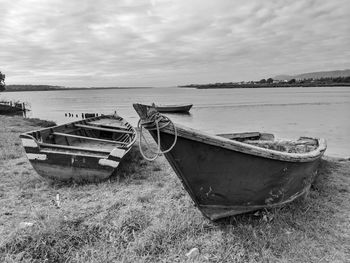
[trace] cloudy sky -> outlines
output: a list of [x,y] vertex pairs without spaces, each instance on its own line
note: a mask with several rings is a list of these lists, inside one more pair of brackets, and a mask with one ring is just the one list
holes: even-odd
[[281,74],[291,74],[327,70],[350,69],[350,1],[346,0],[264,0],[112,0],[1,0],[0,33],[0,71],[6,74],[6,84],[41,84],[62,85],[71,87],[84,86],[168,86],[192,83],[224,82],[261,79]]

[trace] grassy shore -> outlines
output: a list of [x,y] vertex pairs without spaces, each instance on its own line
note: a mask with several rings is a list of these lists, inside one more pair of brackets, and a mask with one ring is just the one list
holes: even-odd
[[[346,262],[350,257],[350,202],[349,198],[350,186],[350,161],[326,158],[322,161],[320,175],[306,198],[292,203],[282,208],[241,215],[214,222],[206,220],[195,207],[170,166],[163,157],[151,162],[144,161],[135,146],[118,169],[118,175],[113,176],[107,181],[97,184],[86,184],[82,185],[48,182],[37,175],[26,158],[18,136],[22,132],[38,128],[49,123],[33,120],[25,120],[19,117],[0,117],[0,262]],[[185,254],[193,248],[199,248],[199,256],[189,259]],[[61,202],[60,208],[55,204],[56,194],[59,194]]]

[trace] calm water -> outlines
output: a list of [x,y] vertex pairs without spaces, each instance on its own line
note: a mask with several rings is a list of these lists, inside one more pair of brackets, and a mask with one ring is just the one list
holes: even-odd
[[52,120],[61,123],[77,119],[65,117],[65,113],[72,113],[81,115],[82,112],[113,113],[115,110],[132,124],[136,125],[138,118],[132,107],[133,102],[168,104],[181,103],[194,103],[190,115],[169,114],[173,121],[195,128],[215,133],[254,131],[273,132],[277,137],[288,138],[296,138],[303,136],[326,137],[328,144],[327,155],[349,157],[350,153],[350,87],[313,87],[311,88],[231,89],[210,89],[204,90],[181,88],[124,89],[39,91],[35,92],[20,92],[2,93],[0,98],[15,99],[29,102],[31,109],[30,117],[35,117]]

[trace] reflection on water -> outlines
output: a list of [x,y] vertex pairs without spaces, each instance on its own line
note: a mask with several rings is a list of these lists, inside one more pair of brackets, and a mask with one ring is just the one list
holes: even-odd
[[[132,107],[132,103],[137,102],[148,104],[154,102],[158,104],[194,103],[189,115],[179,114],[167,114],[173,121],[212,133],[219,133],[249,131],[262,131],[275,133],[279,137],[317,136],[326,138],[328,142],[327,154],[335,156],[350,156],[350,106],[350,87],[312,87],[310,88],[270,88],[248,89],[209,89],[203,90],[184,88],[123,89],[85,90],[70,90],[2,93],[1,97],[26,101],[31,105],[31,112],[27,113],[33,117],[51,120],[61,123],[78,119],[82,113],[90,113],[109,114],[116,111],[134,125],[137,125],[138,117]],[[64,117],[68,113],[72,113],[72,117]]]

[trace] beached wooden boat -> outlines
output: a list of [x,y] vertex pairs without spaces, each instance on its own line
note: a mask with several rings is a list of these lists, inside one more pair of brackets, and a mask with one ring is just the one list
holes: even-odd
[[8,101],[0,101],[0,114],[11,114],[15,113],[22,112],[26,111],[25,104],[23,103]]
[[115,115],[103,115],[105,116],[94,117],[44,129],[22,133],[20,137],[28,158],[37,173],[43,177],[63,181],[71,180],[78,181],[99,181],[108,178],[115,171],[122,159],[128,152],[136,139],[136,130],[127,122],[122,117]]
[[232,134],[213,135],[169,122],[168,118],[158,113],[155,109],[139,104],[134,104],[135,109],[141,118],[140,122],[142,126],[148,129],[154,139],[158,142],[156,120],[160,136],[160,150],[165,151],[174,146],[165,156],[182,182],[185,188],[197,206],[205,216],[212,220],[265,208],[269,208],[286,204],[307,193],[317,173],[320,159],[326,149],[326,143],[324,139],[302,137],[296,141],[284,140],[276,140],[272,134],[255,132]]
[[173,105],[155,105],[156,108],[158,112],[167,113],[188,113],[192,107],[194,105],[192,104],[175,104]]

